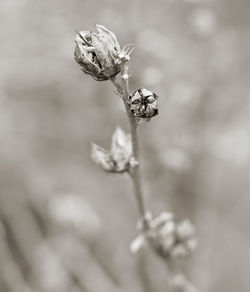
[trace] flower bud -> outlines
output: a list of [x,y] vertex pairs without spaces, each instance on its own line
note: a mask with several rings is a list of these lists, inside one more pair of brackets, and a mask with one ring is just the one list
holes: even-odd
[[190,239],[188,238],[194,237],[195,233],[195,228],[191,222],[187,219],[178,224],[176,232],[177,234],[178,240],[182,241],[185,240]]
[[164,211],[166,212],[161,212],[160,215],[159,215],[152,220],[151,225],[152,227],[157,228],[162,228],[165,224],[169,222],[173,222],[173,217],[174,217],[172,213],[168,212]]
[[162,238],[161,237],[159,241],[161,245],[161,249],[165,255],[168,255],[170,252],[175,243],[175,238],[173,236],[169,236],[169,237]]
[[144,89],[137,89],[131,97],[130,95],[130,110],[135,117],[145,118],[149,119],[158,114],[157,94],[156,96],[156,94],[148,90]]
[[99,81],[107,80],[117,75],[120,71],[120,65],[117,61],[120,51],[120,46],[118,42],[114,33],[109,30],[104,26],[100,25],[96,25],[96,32],[87,31],[83,31],[77,32],[75,39],[75,44],[76,44],[74,53],[76,62],[80,65],[82,69],[86,74],[90,74],[93,78]]
[[196,238],[192,238],[188,240],[187,239],[186,245],[187,249],[191,252],[192,252],[196,249],[198,244]]
[[169,221],[164,224],[159,231],[159,235],[163,237],[173,236],[174,231],[175,233],[176,227],[175,222],[173,221]]
[[189,253],[186,247],[182,244],[177,244],[173,249],[171,252],[171,256],[175,258],[183,258],[188,256],[189,254]]
[[111,150],[109,151],[95,144],[92,145],[91,155],[94,162],[101,166],[104,170],[109,172],[118,173],[129,172],[131,168],[132,168],[138,165],[138,163],[132,155],[132,150],[131,139],[130,135],[126,134],[123,130],[118,127],[115,131],[112,136]]

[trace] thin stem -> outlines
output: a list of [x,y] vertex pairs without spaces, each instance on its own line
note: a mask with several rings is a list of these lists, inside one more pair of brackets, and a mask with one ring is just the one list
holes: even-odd
[[130,176],[133,182],[134,188],[134,192],[137,202],[139,210],[141,216],[144,217],[145,213],[145,209],[142,188],[140,171],[139,160],[139,154],[138,131],[138,124],[136,118],[132,114],[129,109],[129,102],[128,104],[129,98],[129,76],[128,71],[129,67],[128,65],[128,61],[124,58],[121,64],[121,74],[122,86],[116,82],[115,77],[112,81],[117,89],[119,94],[121,95],[125,106],[129,121],[130,129],[132,144],[132,154],[135,159],[138,163],[130,172]]
[[[138,123],[136,119],[132,114],[129,109],[129,76],[128,71],[129,67],[128,64],[128,60],[122,58],[121,69],[121,84],[117,81],[116,77],[111,79],[117,90],[119,95],[122,97],[126,110],[129,121],[131,137],[132,141],[132,148],[133,156],[137,162],[139,162]],[[179,292],[199,292],[180,270],[171,262],[165,262],[165,259],[161,257],[161,258],[166,264],[168,275],[168,280],[174,291]],[[143,196],[142,189],[140,167],[138,163],[129,173],[134,185],[134,191],[141,217],[145,219],[145,209]],[[146,223],[146,227],[148,227]]]

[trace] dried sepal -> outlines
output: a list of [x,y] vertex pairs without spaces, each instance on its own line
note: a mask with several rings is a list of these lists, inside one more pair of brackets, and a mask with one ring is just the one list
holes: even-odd
[[120,128],[118,126],[112,136],[111,148],[111,152],[115,161],[117,162],[117,168],[119,169],[123,169],[128,167],[129,160],[132,155],[132,148],[131,139],[130,135],[128,135]]
[[147,243],[145,237],[142,235],[139,236],[132,241],[130,245],[130,250],[132,253],[136,253],[137,252]]
[[119,54],[117,59],[116,62],[118,64],[122,64],[120,63],[128,61],[130,60],[130,56],[134,49],[134,45],[132,44],[129,44],[125,45]]
[[92,145],[91,156],[95,163],[96,163],[101,166],[104,170],[111,172],[114,171],[115,167],[115,165],[114,161],[110,152],[103,148],[93,143]]
[[92,152],[92,158],[97,164],[101,165],[103,169],[109,172],[120,173],[125,172],[129,172],[131,168],[132,168],[138,165],[138,162],[133,158],[132,153],[131,137],[127,134],[120,128],[118,127],[114,132],[112,136],[111,147],[110,151],[107,150],[93,143]]
[[139,163],[132,155],[129,160],[129,164],[131,169],[132,169],[138,166],[139,164]]

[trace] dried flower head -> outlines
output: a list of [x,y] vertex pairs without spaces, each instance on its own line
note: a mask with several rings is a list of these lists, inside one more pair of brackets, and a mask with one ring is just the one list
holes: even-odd
[[96,32],[88,31],[81,31],[76,33],[75,40],[75,44],[76,44],[74,53],[76,62],[80,65],[82,69],[86,74],[90,74],[93,78],[99,81],[107,80],[117,75],[120,71],[120,65],[118,61],[117,63],[118,56],[121,51],[120,46],[118,42],[114,33],[102,25],[96,25]]
[[142,88],[135,91],[131,97],[130,95],[130,103],[129,101],[130,106],[130,110],[133,114],[134,116],[142,118],[149,118],[149,119],[158,114],[158,109],[157,98],[158,98],[156,94],[146,89]]

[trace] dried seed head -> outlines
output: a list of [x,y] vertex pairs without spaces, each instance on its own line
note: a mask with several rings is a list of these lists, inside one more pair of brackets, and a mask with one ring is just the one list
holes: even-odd
[[158,105],[157,100],[158,96],[154,93],[146,89],[141,88],[135,91],[131,97],[130,95],[130,102],[129,100],[130,110],[135,117],[150,119],[151,118],[158,114]]
[[81,31],[76,33],[75,40],[75,49],[74,53],[76,62],[80,65],[82,69],[86,74],[90,74],[93,78],[99,81],[107,80],[117,75],[120,71],[120,65],[117,61],[119,55],[121,51],[120,46],[113,32],[109,30],[104,26],[100,25],[96,25],[96,32],[86,31]]

